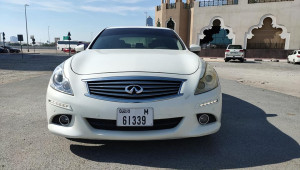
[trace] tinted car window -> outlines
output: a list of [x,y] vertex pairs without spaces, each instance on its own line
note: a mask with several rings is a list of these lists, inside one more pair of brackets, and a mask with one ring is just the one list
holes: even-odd
[[227,48],[230,49],[242,49],[242,46],[240,45],[231,45]]
[[90,49],[160,49],[181,50],[185,50],[184,45],[174,32],[170,30],[157,29],[135,28],[114,28],[110,29],[105,29],[97,38],[92,45]]

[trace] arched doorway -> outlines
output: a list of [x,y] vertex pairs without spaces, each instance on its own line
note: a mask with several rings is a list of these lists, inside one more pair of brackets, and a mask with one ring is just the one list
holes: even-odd
[[157,27],[161,27],[161,24],[159,18],[156,25]]
[[173,29],[174,31],[175,27],[175,23],[172,19],[171,17],[167,23],[167,28]]
[[211,28],[210,26],[209,29],[205,29],[203,32],[202,38],[200,40],[200,46],[203,48],[225,48],[230,44],[232,44],[232,37],[231,39],[227,36],[230,34],[230,30],[223,27],[222,28],[222,23],[220,19],[214,19],[211,24]]
[[285,26],[278,24],[277,25],[276,17],[271,14],[267,14],[263,16],[262,16],[258,25],[255,25],[249,28],[249,29],[245,36],[245,46],[249,49],[285,49],[285,50],[289,49],[290,38],[290,34]]
[[247,39],[247,49],[284,49],[285,47],[285,41],[287,41],[280,36],[283,32],[283,29],[281,28],[273,27],[273,22],[272,18],[268,17],[267,17],[263,19],[262,26],[257,28],[252,29],[251,33],[252,33],[253,36],[251,38]]

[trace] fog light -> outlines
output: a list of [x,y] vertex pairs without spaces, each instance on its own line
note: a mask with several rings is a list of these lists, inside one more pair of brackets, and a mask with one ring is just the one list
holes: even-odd
[[201,125],[204,125],[208,123],[209,121],[209,116],[207,114],[203,114],[199,116],[198,120]]
[[64,115],[61,115],[59,118],[59,123],[64,126],[68,126],[70,124],[70,120],[68,116]]

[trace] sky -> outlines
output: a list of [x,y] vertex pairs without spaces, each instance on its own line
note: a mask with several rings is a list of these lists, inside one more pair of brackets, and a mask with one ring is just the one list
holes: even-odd
[[48,39],[48,25],[49,27],[50,41],[53,42],[55,37],[59,37],[62,39],[70,30],[72,40],[89,41],[99,33],[103,28],[114,26],[144,26],[146,21],[146,11],[153,18],[155,18],[155,6],[160,4],[162,0],[0,0],[0,16],[1,20],[0,25],[0,32],[5,32],[6,36],[6,41],[10,41],[10,36],[17,36],[17,34],[23,34],[25,41],[26,39],[25,10],[24,4],[28,4],[27,10],[28,28],[29,37],[33,34],[37,42],[46,42]]

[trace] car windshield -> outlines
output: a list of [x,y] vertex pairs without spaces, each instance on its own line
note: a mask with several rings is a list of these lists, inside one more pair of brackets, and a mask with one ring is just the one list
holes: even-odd
[[242,49],[242,46],[240,45],[231,45],[227,48],[230,49]]
[[181,50],[186,50],[182,42],[178,37],[172,30],[162,29],[138,28],[112,28],[105,30],[99,35],[90,48],[93,49],[158,49]]

